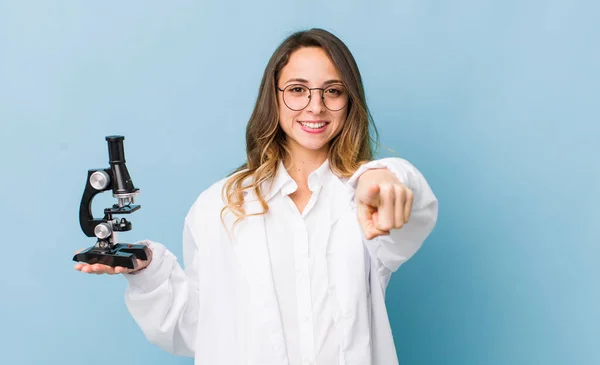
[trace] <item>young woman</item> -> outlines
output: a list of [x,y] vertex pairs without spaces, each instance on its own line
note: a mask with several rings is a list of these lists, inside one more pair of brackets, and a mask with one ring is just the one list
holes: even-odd
[[183,233],[183,268],[163,244],[145,240],[153,255],[134,271],[100,265],[75,264],[75,269],[89,273],[123,274],[127,278],[126,305],[149,341],[174,354],[194,356],[197,364],[226,365],[242,364],[267,365],[335,364],[392,365],[398,362],[385,305],[385,291],[391,275],[416,252],[434,227],[437,217],[437,200],[421,173],[406,160],[398,158],[373,159],[370,130],[374,130],[366,103],[360,73],[353,57],[343,42],[325,30],[313,29],[293,34],[282,43],[272,56],[265,70],[255,107],[246,129],[247,162],[234,173],[202,192],[185,217]]

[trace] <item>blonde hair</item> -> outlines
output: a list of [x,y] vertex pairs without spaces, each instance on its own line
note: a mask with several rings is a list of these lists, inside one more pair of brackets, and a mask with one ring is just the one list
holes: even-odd
[[[329,32],[321,29],[311,29],[294,33],[282,42],[271,57],[264,72],[255,106],[246,128],[246,149],[247,161],[233,172],[226,181],[222,191],[223,198],[226,203],[221,212],[221,218],[227,209],[237,217],[236,223],[248,216],[243,208],[244,190],[253,189],[263,209],[258,215],[267,213],[269,208],[261,190],[262,183],[274,180],[280,162],[289,154],[286,144],[286,136],[279,125],[279,108],[276,89],[279,74],[288,61],[291,54],[296,50],[303,47],[318,47],[324,50],[337,69],[349,93],[348,114],[340,133],[331,140],[328,155],[329,164],[333,173],[340,177],[349,177],[364,163],[373,159],[373,146],[378,142],[378,134],[367,106],[361,75],[354,58],[345,44],[338,38]],[[249,183],[244,184],[249,177]]]

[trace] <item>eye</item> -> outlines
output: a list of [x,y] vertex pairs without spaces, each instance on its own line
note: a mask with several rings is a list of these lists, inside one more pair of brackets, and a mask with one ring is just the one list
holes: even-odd
[[333,86],[325,90],[326,93],[332,96],[338,96],[342,95],[344,91],[342,87],[337,86]]
[[307,89],[305,86],[301,85],[292,85],[287,87],[287,92],[294,94],[303,94],[307,93]]

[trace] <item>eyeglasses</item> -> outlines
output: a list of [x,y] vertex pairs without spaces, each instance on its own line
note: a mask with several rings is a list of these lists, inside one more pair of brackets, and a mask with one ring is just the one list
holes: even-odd
[[337,84],[331,85],[325,88],[308,88],[307,86],[299,84],[292,84],[282,89],[278,87],[276,88],[283,93],[283,101],[288,108],[295,111],[299,111],[304,109],[309,105],[313,90],[319,90],[323,93],[321,98],[326,108],[332,111],[338,111],[344,108],[348,104],[349,96],[345,87],[341,84]]

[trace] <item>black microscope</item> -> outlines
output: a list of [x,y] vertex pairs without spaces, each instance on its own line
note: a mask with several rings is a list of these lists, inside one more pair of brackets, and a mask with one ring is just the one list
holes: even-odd
[[[139,189],[135,188],[126,167],[123,142],[124,136],[107,136],[109,159],[110,167],[105,169],[96,169],[88,170],[88,177],[81,201],[79,215],[80,226],[87,237],[97,237],[96,244],[74,255],[73,261],[91,264],[99,263],[113,267],[119,266],[135,270],[138,266],[137,259],[147,260],[150,253],[146,246],[137,244],[118,243],[117,233],[131,230],[131,223],[124,218],[119,219],[113,216],[123,214],[130,214],[140,209],[140,205],[134,205],[134,199],[139,193]],[[95,220],[92,213],[91,206],[93,198],[98,194],[112,189],[113,197],[118,199],[118,203],[109,208],[104,208],[104,218]]]

